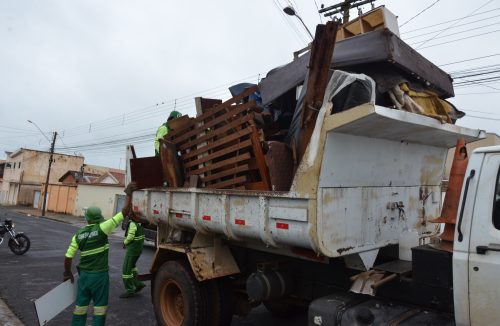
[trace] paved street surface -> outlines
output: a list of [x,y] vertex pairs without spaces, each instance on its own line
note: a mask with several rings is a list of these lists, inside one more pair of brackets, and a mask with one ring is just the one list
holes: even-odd
[[[16,231],[26,233],[31,241],[31,249],[22,256],[14,255],[8,247],[6,241],[0,246],[0,297],[20,320],[26,325],[38,325],[33,302],[38,298],[59,284],[62,280],[64,254],[74,233],[84,222],[75,218],[68,218],[67,223],[36,217],[18,213],[0,206],[0,219],[11,218],[15,223]],[[110,252],[109,256],[110,272],[110,295],[107,325],[156,325],[154,314],[150,298],[150,289],[149,284],[138,296],[128,299],[117,298],[123,291],[123,285],[121,279],[121,270],[123,257],[125,252],[122,248],[123,231],[119,230],[110,237]],[[306,325],[306,316],[302,315],[297,318],[286,320],[275,318],[262,307],[252,310],[250,315],[244,318],[234,317],[232,325],[241,326],[260,325],[285,326]],[[138,263],[139,272],[147,272],[154,253],[154,249],[146,247]],[[70,325],[73,306],[71,306],[46,325]],[[73,262],[73,270],[76,274],[75,264],[77,260]]]

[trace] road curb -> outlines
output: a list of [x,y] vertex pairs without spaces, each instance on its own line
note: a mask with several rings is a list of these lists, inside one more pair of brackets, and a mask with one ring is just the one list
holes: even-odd
[[24,326],[24,325],[18,318],[8,307],[2,299],[0,297],[0,324],[4,326]]

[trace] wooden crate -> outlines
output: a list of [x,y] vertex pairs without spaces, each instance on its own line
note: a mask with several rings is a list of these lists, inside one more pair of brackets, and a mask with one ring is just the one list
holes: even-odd
[[271,190],[269,175],[261,145],[261,132],[254,123],[254,113],[257,109],[255,101],[251,101],[244,103],[240,103],[242,99],[246,98],[257,89],[251,88],[241,94],[232,98],[225,102],[217,105],[193,119],[181,129],[172,130],[165,138],[176,145],[179,152],[185,175],[187,179],[198,176],[202,187],[221,189],[240,189]]

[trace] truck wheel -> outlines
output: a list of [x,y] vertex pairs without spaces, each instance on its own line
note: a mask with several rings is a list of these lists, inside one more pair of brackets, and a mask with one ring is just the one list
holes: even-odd
[[202,299],[204,290],[193,274],[188,264],[183,261],[168,261],[162,265],[156,275],[154,282],[153,304],[157,321],[159,325],[170,326],[192,326],[205,325],[205,304]]

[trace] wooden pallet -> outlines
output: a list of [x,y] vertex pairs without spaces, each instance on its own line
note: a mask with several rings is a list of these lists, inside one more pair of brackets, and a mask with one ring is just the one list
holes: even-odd
[[238,189],[271,190],[269,173],[265,161],[261,145],[261,132],[254,123],[254,113],[257,109],[255,101],[240,103],[242,99],[246,98],[256,90],[255,86],[232,98],[225,102],[214,106],[192,120],[181,129],[174,130],[166,136],[166,140],[174,143],[180,153],[180,157],[186,178],[199,177],[202,187],[221,189]]

